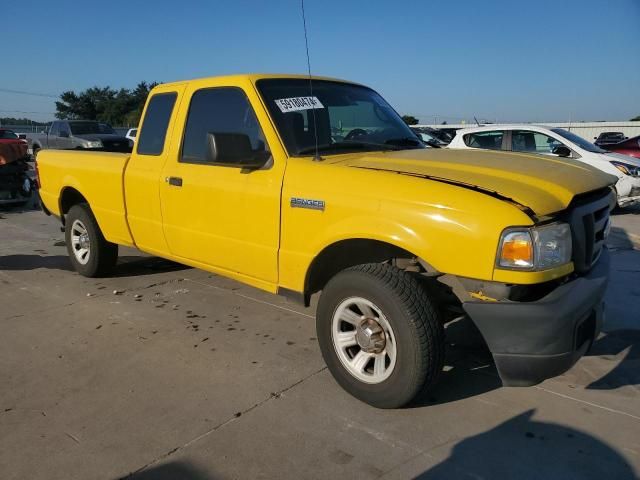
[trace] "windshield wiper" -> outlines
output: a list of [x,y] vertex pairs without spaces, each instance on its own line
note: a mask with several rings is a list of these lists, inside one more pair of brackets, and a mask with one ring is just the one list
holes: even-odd
[[[329,144],[317,145],[317,151],[341,150],[346,149],[360,149],[370,147],[374,147],[379,150],[399,150],[398,146],[387,144],[353,141],[343,141]],[[299,155],[314,153],[316,150],[315,146],[300,149],[297,153]]]
[[404,147],[408,146],[417,148],[421,146],[422,142],[416,138],[408,137],[402,137],[400,138],[393,138],[385,141],[385,144],[392,145],[400,147]]

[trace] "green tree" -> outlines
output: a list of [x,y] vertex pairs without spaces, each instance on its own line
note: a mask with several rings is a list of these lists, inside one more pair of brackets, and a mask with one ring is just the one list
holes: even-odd
[[138,124],[148,92],[159,83],[140,82],[134,90],[125,89],[115,90],[110,87],[93,87],[77,93],[73,91],[66,91],[60,97],[60,101],[56,101],[56,119],[72,119],[95,120],[109,123],[116,126],[133,126]]
[[640,121],[640,115],[639,115],[635,117],[630,120],[631,121]]
[[407,125],[415,125],[419,123],[418,117],[417,119],[416,117],[409,115],[404,115],[403,114],[402,119]]

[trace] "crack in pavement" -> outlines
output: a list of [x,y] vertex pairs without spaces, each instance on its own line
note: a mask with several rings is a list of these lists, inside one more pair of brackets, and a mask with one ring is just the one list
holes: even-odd
[[124,480],[130,478],[134,475],[139,473],[161,461],[203,439],[220,429],[236,420],[242,416],[264,405],[272,400],[277,399],[283,394],[326,370],[326,365],[320,369],[314,372],[286,387],[272,394],[268,397],[245,409],[237,413],[203,433],[185,443],[166,452],[136,470],[131,472],[120,478],[120,480]]

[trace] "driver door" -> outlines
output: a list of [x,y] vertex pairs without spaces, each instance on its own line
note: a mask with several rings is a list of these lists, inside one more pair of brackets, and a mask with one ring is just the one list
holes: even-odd
[[280,224],[280,194],[284,171],[284,159],[278,161],[272,157],[263,168],[247,171],[235,163],[210,163],[207,153],[209,133],[233,133],[249,136],[252,150],[264,153],[269,149],[251,102],[244,90],[236,87],[197,88],[193,86],[186,93],[177,125],[185,125],[182,142],[178,142],[165,166],[162,177],[166,180],[161,186],[161,205],[165,237],[172,254],[203,266],[215,269],[263,288],[274,291],[278,276],[277,266]]

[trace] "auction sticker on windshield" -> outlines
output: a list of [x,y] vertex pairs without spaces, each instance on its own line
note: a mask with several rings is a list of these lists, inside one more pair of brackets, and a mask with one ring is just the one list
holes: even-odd
[[314,108],[320,109],[324,107],[317,97],[313,96],[308,96],[306,97],[297,97],[277,99],[276,98],[275,102],[283,113],[302,110],[306,110]]

